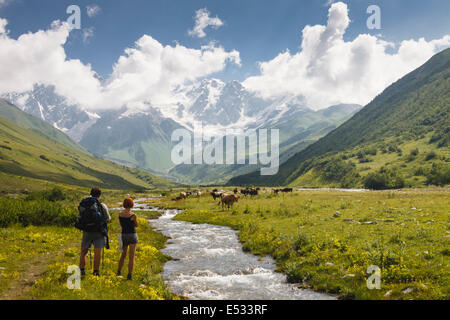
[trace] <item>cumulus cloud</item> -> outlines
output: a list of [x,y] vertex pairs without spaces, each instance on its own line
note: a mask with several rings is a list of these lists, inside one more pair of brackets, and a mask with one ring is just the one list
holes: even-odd
[[[450,45],[450,36],[446,35],[441,39],[429,41],[423,39],[402,41],[399,46],[382,40],[376,36],[365,34],[361,34],[352,41],[344,41],[343,37],[350,22],[347,5],[341,1],[332,4],[329,10],[327,25],[306,26],[303,30],[302,36],[301,50],[293,54],[288,51],[281,53],[272,60],[260,63],[260,74],[246,79],[243,84],[247,88],[266,98],[273,98],[284,95],[297,95],[303,97],[308,107],[315,109],[321,109],[337,103],[356,103],[364,105],[371,101],[375,96],[392,83],[424,63],[436,53]],[[396,52],[388,54],[389,49]]]
[[132,102],[147,101],[154,105],[163,105],[169,103],[172,98],[172,90],[178,87],[220,71],[224,69],[227,63],[232,63],[240,65],[240,56],[238,51],[227,52],[223,47],[218,47],[213,44],[196,49],[188,48],[178,44],[174,46],[164,46],[150,36],[145,35],[136,42],[135,48],[129,48],[125,50],[125,55],[121,56],[115,65],[111,76],[105,88],[106,99],[111,102],[115,101]]
[[6,29],[7,21],[1,18],[0,23],[0,56],[0,94],[12,92],[25,92],[33,89],[34,84],[54,85],[57,93],[69,99],[69,101],[87,109],[100,109],[119,108],[126,105],[138,106],[148,102],[154,104],[166,104],[172,97],[172,90],[201,78],[223,70],[228,63],[240,64],[239,51],[227,51],[223,48],[214,44],[195,49],[188,48],[178,44],[174,46],[164,46],[150,36],[144,35],[138,40],[133,48],[128,48],[113,67],[113,74],[103,83],[89,65],[78,60],[67,58],[64,47],[70,32],[68,24],[55,21],[49,30],[24,34],[15,39],[9,37]]
[[92,18],[99,14],[101,12],[101,8],[98,5],[94,4],[92,5],[88,5],[86,8],[87,14],[89,18]]
[[206,36],[205,29],[210,26],[216,29],[220,27],[224,24],[217,16],[213,18],[214,17],[210,17],[210,12],[205,8],[197,10],[196,12],[195,21],[195,25],[193,29],[188,31],[188,34],[193,37],[203,38]]
[[[81,61],[67,58],[63,47],[69,34],[69,25],[55,21],[49,30],[24,34],[15,39],[10,38],[4,31],[0,36],[0,76],[0,94],[11,92],[23,92],[33,89],[34,84],[55,85],[58,94],[71,98],[76,98],[76,101],[84,102],[95,95],[100,88],[100,84],[96,77],[94,72],[89,65],[84,65]],[[6,24],[4,18],[1,23],[5,28]]]

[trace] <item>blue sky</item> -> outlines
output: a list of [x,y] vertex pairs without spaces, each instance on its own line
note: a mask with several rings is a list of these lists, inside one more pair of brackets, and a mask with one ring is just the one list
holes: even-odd
[[[175,110],[179,104],[189,104],[187,92],[201,80],[214,77],[225,81],[238,80],[248,90],[265,99],[299,98],[307,108],[320,109],[341,103],[367,104],[388,86],[424,63],[438,52],[450,46],[450,1],[446,0],[370,0],[331,1],[327,0],[285,0],[273,1],[251,0],[132,0],[128,1],[96,0],[71,1],[61,0],[0,0],[0,94],[31,91],[35,84],[54,86],[57,93],[83,108],[94,110],[127,107],[133,109],[146,108],[150,105],[165,110]],[[81,9],[81,30],[68,30],[66,9],[76,3]],[[381,30],[367,29],[368,6],[376,4],[381,8]],[[88,15],[87,7],[99,7],[97,15]],[[107,81],[100,81],[98,75]]]
[[[258,73],[258,61],[268,61],[287,49],[294,53],[298,51],[301,41],[301,31],[305,25],[326,24],[328,8],[325,0],[279,0],[275,1],[249,0],[158,0],[103,1],[29,0],[10,0],[0,8],[0,17],[7,19],[10,38],[15,38],[24,33],[41,29],[48,29],[53,20],[64,20],[68,17],[65,12],[68,5],[77,3],[82,9],[82,28],[93,28],[94,36],[86,43],[82,42],[81,31],[72,31],[68,41],[65,46],[68,58],[79,59],[85,64],[89,63],[101,76],[106,77],[112,72],[112,67],[126,47],[132,47],[135,41],[145,34],[150,35],[164,45],[174,45],[175,41],[189,48],[198,48],[214,40],[227,50],[235,49],[240,52],[242,66],[230,65],[222,72],[214,75],[225,80],[237,79],[241,81],[250,76]],[[428,40],[442,37],[450,32],[450,0],[386,0],[382,1],[350,0],[344,2],[348,4],[351,23],[344,37],[348,41],[362,33],[377,34],[381,33],[384,39],[397,43],[403,40],[424,37]],[[194,26],[194,17],[196,10],[207,7],[213,17],[218,16],[225,24],[217,30],[206,29],[207,37],[200,39],[189,36],[187,31]],[[368,30],[366,26],[366,9],[371,4],[380,5],[382,12],[382,30]],[[101,13],[90,19],[86,13],[86,6],[96,4],[101,8]]]

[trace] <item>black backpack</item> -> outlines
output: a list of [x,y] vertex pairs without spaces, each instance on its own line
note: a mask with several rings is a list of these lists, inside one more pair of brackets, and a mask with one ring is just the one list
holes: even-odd
[[106,223],[102,214],[103,208],[101,204],[97,198],[92,197],[82,200],[78,208],[79,216],[75,227],[80,230],[87,232],[98,232],[105,233]]

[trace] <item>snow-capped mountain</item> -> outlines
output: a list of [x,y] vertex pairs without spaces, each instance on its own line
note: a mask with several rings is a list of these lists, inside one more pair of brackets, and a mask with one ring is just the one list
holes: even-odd
[[[179,101],[175,105],[153,106],[148,104],[148,110],[121,109],[121,113],[114,112],[119,118],[134,116],[138,114],[152,114],[156,109],[160,112],[162,117],[170,119],[186,127],[193,127],[194,122],[201,121],[204,126],[223,128],[231,127],[246,128],[252,128],[274,123],[285,117],[291,116],[297,112],[305,110],[301,99],[297,97],[284,97],[277,100],[265,100],[258,97],[244,88],[237,80],[225,83],[217,79],[208,79],[184,88],[178,93]],[[36,85],[32,91],[21,93],[10,93],[1,96],[26,112],[27,112],[51,124],[66,133],[72,138],[78,142],[82,140],[87,130],[91,127],[102,117],[105,112],[94,113],[84,110],[77,106],[69,103],[65,98],[55,93],[54,87],[50,86]]]
[[125,106],[119,110],[112,110],[95,113],[87,111],[70,103],[64,98],[55,93],[54,87],[36,85],[32,91],[18,94],[13,93],[2,96],[23,110],[44,120],[63,131],[93,154],[128,165],[166,174],[173,166],[170,159],[172,144],[170,140],[172,132],[178,128],[192,129],[195,122],[202,122],[204,131],[229,128],[249,129],[254,128],[279,128],[282,147],[286,150],[295,145],[294,151],[301,147],[304,139],[310,140],[325,135],[357,110],[361,106],[349,105],[342,105],[319,111],[314,111],[305,107],[303,99],[297,96],[286,96],[271,100],[265,100],[245,89],[239,81],[233,81],[226,83],[217,79],[209,79],[174,90],[172,101],[166,105],[152,105],[148,103],[141,104],[138,109]]
[[202,81],[200,86],[192,90],[188,95],[195,98],[192,104],[186,108],[189,114],[194,116],[197,121],[202,121],[208,125],[217,125],[225,127],[232,125],[236,125],[238,122],[244,125],[250,121],[254,121],[255,117],[257,117],[258,113],[267,107],[269,103],[256,97],[245,90],[243,86],[237,81],[226,83],[216,79]]
[[301,98],[294,96],[290,96],[272,100],[265,100],[244,88],[241,83],[237,81],[233,81],[226,83],[217,79],[207,79],[176,92],[179,98],[179,102],[174,105],[158,106],[153,106],[160,110],[164,116],[172,119],[188,127],[192,127],[193,123],[200,120],[204,126],[220,128],[249,128],[258,127],[269,123],[273,123],[285,116],[290,116],[299,111],[307,110]]
[[96,122],[100,117],[99,115],[85,111],[74,105],[67,102],[65,98],[55,93],[54,87],[41,85],[36,85],[32,91],[21,93],[9,93],[1,96],[24,111],[37,117],[49,123],[67,134],[73,139],[78,142],[82,139],[84,132]]

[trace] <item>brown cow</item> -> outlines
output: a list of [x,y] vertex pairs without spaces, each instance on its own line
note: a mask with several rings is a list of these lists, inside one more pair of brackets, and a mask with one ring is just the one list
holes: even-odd
[[224,193],[221,197],[221,202],[218,203],[222,205],[222,210],[224,210],[224,206],[226,205],[228,210],[229,209],[233,207],[234,202],[238,202],[239,197],[240,197],[239,195],[229,194]]

